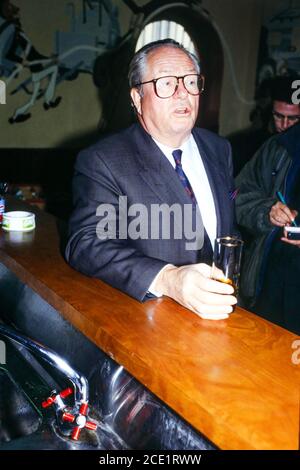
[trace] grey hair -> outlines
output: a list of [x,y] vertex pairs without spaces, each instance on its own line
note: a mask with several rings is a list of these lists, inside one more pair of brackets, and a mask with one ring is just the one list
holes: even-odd
[[143,80],[143,79],[147,65],[147,57],[149,53],[156,49],[167,46],[173,47],[182,51],[191,59],[196,69],[196,73],[200,73],[200,64],[198,58],[194,54],[190,52],[182,45],[176,41],[169,38],[165,39],[156,41],[149,43],[144,46],[138,51],[134,55],[130,63],[128,76],[130,89],[135,87],[141,89],[139,85]]

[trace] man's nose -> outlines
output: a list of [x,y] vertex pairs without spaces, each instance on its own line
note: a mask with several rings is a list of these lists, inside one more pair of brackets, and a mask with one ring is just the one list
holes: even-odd
[[188,93],[184,85],[183,80],[181,77],[178,81],[177,89],[176,91],[176,95],[181,98],[182,97],[186,97],[186,96]]
[[292,125],[291,124],[291,123],[288,117],[286,116],[282,119],[281,124],[281,126],[283,130],[285,130]]

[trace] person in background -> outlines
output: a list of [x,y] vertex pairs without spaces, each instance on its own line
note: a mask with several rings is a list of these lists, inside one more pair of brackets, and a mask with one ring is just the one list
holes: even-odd
[[252,120],[257,124],[253,124],[252,128],[234,134],[228,137],[232,146],[233,156],[234,176],[238,175],[244,166],[254,155],[258,150],[272,135],[284,131],[300,121],[300,105],[293,103],[292,96],[295,91],[292,86],[293,82],[297,79],[295,77],[279,76],[268,80],[261,85],[258,101],[261,102],[252,113]]
[[[236,184],[239,191],[236,200],[236,208],[237,220],[241,227],[249,231],[253,237],[251,243],[246,248],[241,277],[241,291],[246,307],[269,320],[300,335],[300,240],[292,240],[287,238],[287,234],[284,228],[296,223],[300,226],[300,221],[297,217],[300,211],[300,123],[289,128],[286,132],[280,132],[269,139],[255,156],[243,169],[236,179]],[[277,192],[281,192],[285,199],[286,204],[278,200]],[[281,107],[281,113],[286,111]]]
[[272,112],[273,120],[273,130],[276,134],[284,131],[296,124],[300,121],[300,104],[293,103],[292,97],[295,90],[292,85],[296,78],[288,77],[276,77],[271,83]]
[[[163,295],[170,297],[203,318],[216,320],[227,318],[237,300],[234,296],[232,287],[216,280],[211,279],[212,247],[216,236],[233,234],[235,229],[231,151],[228,141],[206,130],[194,128],[198,113],[199,96],[203,90],[204,82],[197,58],[178,43],[170,39],[149,43],[134,55],[130,65],[129,76],[132,104],[139,122],[124,131],[105,138],[78,155],[73,185],[75,208],[70,220],[69,240],[66,249],[66,259],[74,268],[87,275],[101,279],[140,301]],[[152,209],[159,206],[183,208],[188,207],[192,209],[192,220],[197,215],[201,220],[201,244],[196,248],[187,250],[185,234],[163,238],[161,226],[154,237],[152,231],[157,229],[151,217],[140,221],[140,231],[148,229],[148,236],[133,237],[127,230],[126,236],[120,235],[121,217],[120,196],[126,196],[129,209],[125,216],[130,220],[130,212],[137,204],[151,214]],[[104,206],[108,212],[112,204],[117,213],[107,222],[118,228],[117,235],[97,236],[98,215]]]

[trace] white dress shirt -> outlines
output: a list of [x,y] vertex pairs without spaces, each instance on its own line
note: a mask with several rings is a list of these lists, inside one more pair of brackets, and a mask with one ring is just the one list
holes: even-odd
[[[214,202],[212,193],[204,165],[197,145],[194,138],[191,133],[189,138],[178,148],[171,148],[153,139],[162,152],[169,161],[175,170],[176,166],[172,152],[177,149],[182,150],[182,159],[181,157],[182,168],[188,179],[191,185],[200,210],[204,226],[210,240],[212,247],[214,247],[214,241],[216,237],[217,227],[217,221]],[[150,285],[149,292],[157,296],[161,296],[160,292],[154,292],[153,288],[151,288],[154,284],[158,275],[161,273],[161,270]]]
[[[216,236],[217,222],[214,202],[212,193],[208,179],[199,150],[194,138],[191,133],[190,137],[177,149],[182,150],[182,156],[181,161],[183,170],[187,177],[191,185],[198,204],[206,231],[213,247]],[[153,139],[174,168],[176,167],[175,161],[172,153],[175,149],[162,144]]]

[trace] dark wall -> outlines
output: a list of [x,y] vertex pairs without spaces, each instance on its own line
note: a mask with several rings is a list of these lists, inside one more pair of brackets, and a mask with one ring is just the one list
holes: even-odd
[[46,202],[46,210],[59,217],[63,218],[67,218],[70,212],[72,204],[71,184],[74,165],[78,150],[74,149],[57,148],[51,149],[9,149],[0,149],[1,173],[1,181],[7,181],[10,185],[17,184],[38,184],[42,186],[42,192]]

